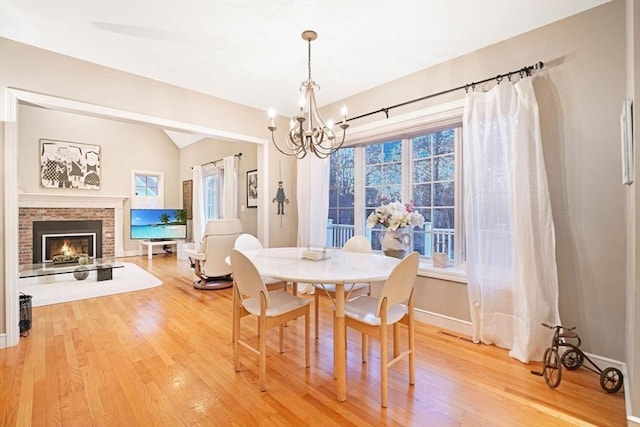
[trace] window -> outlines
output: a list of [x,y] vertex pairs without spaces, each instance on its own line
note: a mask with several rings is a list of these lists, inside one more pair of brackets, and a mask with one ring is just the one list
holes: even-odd
[[218,172],[220,169],[213,167],[203,169],[204,191],[205,221],[222,218],[220,208],[221,204],[220,200],[221,190],[221,184]]
[[330,159],[330,164],[329,213],[327,235],[327,246],[342,246],[354,233],[354,174],[355,170],[354,163],[354,157],[355,149],[351,147],[342,149],[333,154]]
[[461,190],[461,110],[446,122],[442,120],[433,125],[426,124],[417,130],[409,131],[397,129],[393,132],[384,132],[389,137],[382,139],[370,131],[368,137],[374,143],[369,143],[365,140],[358,141],[359,146],[342,148],[331,156],[328,233],[327,245],[341,247],[352,234],[365,234],[370,238],[374,249],[380,249],[381,225],[370,229],[366,228],[366,218],[376,207],[394,200],[412,202],[425,219],[425,226],[410,230],[413,248],[426,258],[431,258],[434,249],[447,252],[450,260],[457,265],[463,258],[462,249]]
[[132,171],[132,208],[164,208],[164,181],[162,172]]

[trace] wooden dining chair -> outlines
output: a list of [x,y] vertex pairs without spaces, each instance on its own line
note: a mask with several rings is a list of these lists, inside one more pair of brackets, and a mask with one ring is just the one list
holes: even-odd
[[[319,335],[319,301],[321,297],[327,297],[335,302],[336,284],[313,284],[314,288],[314,294],[315,338],[318,339]],[[367,253],[372,253],[372,248],[371,243],[367,237],[363,235],[353,235],[345,244],[341,250],[345,251]],[[370,292],[370,283],[356,283],[354,284],[345,284],[345,300],[351,299],[361,295],[368,295]]]
[[[256,250],[264,248],[261,242],[255,236],[245,233],[238,236],[234,244],[234,248],[240,251]],[[287,290],[287,282],[279,279],[268,277],[263,277],[263,280],[266,286],[269,291],[277,289]]]
[[[412,386],[415,382],[414,306],[414,298],[413,291],[419,263],[419,256],[418,252],[412,252],[395,267],[383,286],[379,297],[365,296],[360,296],[345,303],[345,320],[346,326],[362,332],[362,359],[365,364],[367,357],[367,336],[377,337],[380,342],[381,407],[387,407],[387,396],[388,368],[405,356],[409,356],[409,382]],[[399,324],[404,324],[408,326],[408,350],[400,354],[399,331]],[[393,359],[388,360],[387,330],[388,325],[393,325]]]
[[[254,264],[240,251],[234,248],[231,252],[231,263],[234,275],[233,310],[233,338],[234,364],[235,372],[240,372],[240,346],[243,346],[259,356],[259,378],[261,391],[266,391],[266,331],[276,326],[279,326],[279,352],[284,353],[284,323],[305,316],[305,368],[310,366],[309,338],[310,332],[310,306],[311,300],[295,296],[283,290],[268,292],[264,282]],[[259,344],[257,348],[240,338],[241,318],[250,315],[256,316],[259,320]]]

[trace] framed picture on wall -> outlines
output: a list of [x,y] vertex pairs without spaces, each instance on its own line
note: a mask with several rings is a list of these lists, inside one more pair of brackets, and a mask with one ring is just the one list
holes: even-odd
[[257,170],[247,171],[247,178],[246,182],[247,188],[247,208],[257,208],[258,204],[258,174]]
[[99,145],[95,145],[48,139],[40,139],[40,187],[51,188],[100,189],[101,158]]
[[632,101],[626,98],[623,103],[620,119],[621,133],[621,147],[622,169],[622,184],[629,185],[633,183],[634,171],[634,158],[633,135],[633,108]]
[[193,180],[184,180],[183,183],[183,207],[186,211],[186,215],[187,219],[192,219],[192,188]]

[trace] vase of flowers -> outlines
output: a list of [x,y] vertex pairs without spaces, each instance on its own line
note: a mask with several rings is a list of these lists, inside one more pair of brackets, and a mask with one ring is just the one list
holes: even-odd
[[407,230],[409,228],[424,226],[424,217],[418,212],[414,208],[413,204],[406,204],[397,201],[379,206],[375,211],[371,213],[367,219],[367,225],[371,228],[379,224],[383,227],[380,239],[382,249],[385,255],[403,259],[411,250],[411,237]]

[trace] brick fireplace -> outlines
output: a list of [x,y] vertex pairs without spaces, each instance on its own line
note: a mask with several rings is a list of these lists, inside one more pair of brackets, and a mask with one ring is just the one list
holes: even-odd
[[64,223],[89,221],[93,222],[100,221],[102,225],[100,240],[102,257],[124,256],[123,241],[123,204],[126,197],[98,196],[35,194],[19,194],[19,265],[28,264],[39,261],[34,259],[34,222],[51,221]]

